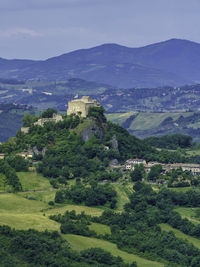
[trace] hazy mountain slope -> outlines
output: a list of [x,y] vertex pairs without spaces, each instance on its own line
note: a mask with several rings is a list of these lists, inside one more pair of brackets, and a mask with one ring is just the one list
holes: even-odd
[[23,105],[5,104],[0,104],[0,142],[4,142],[8,140],[11,137],[15,136],[18,129],[19,130],[21,128],[22,124],[22,120],[23,116],[27,113],[33,114],[36,110],[34,108]]
[[138,48],[134,55],[134,60],[139,64],[144,64],[147,66],[156,67],[163,70],[172,72],[183,77],[187,77],[193,81],[200,82],[200,63],[199,65],[200,59],[200,44],[186,40],[172,39],[167,41],[143,47],[144,48]]
[[[29,60],[23,60],[17,59],[9,60],[1,58],[0,59],[0,77],[3,78],[16,78],[18,77],[20,72],[26,68],[28,66],[29,66],[37,61]],[[39,61],[38,61],[36,62],[41,62]]]
[[172,39],[167,41],[146,46],[139,48],[130,48],[114,44],[105,44],[93,48],[77,50],[57,57],[50,58],[44,61],[14,60],[10,60],[0,59],[0,77],[5,78],[31,79],[54,80],[63,80],[75,77],[98,82],[105,83],[116,86],[128,88],[131,87],[154,87],[164,85],[170,85],[172,86],[193,83],[200,81],[199,75],[200,67],[200,44],[185,40]]

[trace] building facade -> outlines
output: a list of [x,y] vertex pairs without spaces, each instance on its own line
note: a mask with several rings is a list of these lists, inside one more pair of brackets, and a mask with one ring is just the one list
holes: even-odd
[[146,162],[144,159],[130,159],[126,161],[125,165],[125,169],[128,170],[134,170],[134,165],[139,164],[144,164],[145,166]]
[[67,115],[74,114],[80,115],[82,117],[87,117],[88,113],[90,107],[99,107],[101,106],[100,103],[95,100],[94,100],[89,96],[84,96],[80,99],[76,99],[68,102],[68,104]]

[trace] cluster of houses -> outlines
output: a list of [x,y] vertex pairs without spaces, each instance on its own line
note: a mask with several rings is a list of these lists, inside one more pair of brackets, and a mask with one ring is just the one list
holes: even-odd
[[[16,153],[16,156],[20,156],[25,159],[32,159],[33,157],[33,153],[31,152],[19,152],[21,153]],[[5,158],[5,154],[1,153],[0,154],[0,159],[4,159]]]
[[[165,164],[157,162],[145,162],[147,161],[143,159],[139,159],[135,158],[136,159],[128,159],[123,166],[114,166],[117,167],[121,167],[122,170],[131,171],[133,171],[136,164],[143,164],[144,166],[145,171],[148,173],[153,165],[160,164],[164,173],[173,169],[183,168],[181,169],[184,171],[189,171],[194,175],[199,175],[200,173],[200,164],[181,163],[167,164]],[[24,158],[25,159],[32,159],[34,154],[34,152],[32,151],[26,151],[28,152],[24,152],[16,153],[17,156],[20,156]],[[4,159],[4,156],[6,156],[2,153],[0,153],[0,159]]]
[[153,165],[160,164],[162,167],[163,172],[166,172],[171,170],[174,169],[182,168],[183,171],[189,171],[194,175],[199,175],[200,173],[200,164],[181,163],[167,164],[165,164],[157,162],[148,162],[148,163],[143,159],[139,159],[135,158],[137,159],[128,159],[123,167],[124,171],[125,170],[131,171],[134,170],[134,166],[137,164],[143,164],[146,172],[148,173]]

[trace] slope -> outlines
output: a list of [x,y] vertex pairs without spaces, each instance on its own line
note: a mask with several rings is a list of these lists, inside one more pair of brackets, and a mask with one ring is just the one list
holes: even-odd
[[2,64],[0,64],[0,76],[6,78],[31,79],[56,80],[63,80],[75,77],[97,82],[106,83],[114,86],[123,87],[153,87],[165,85],[169,85],[173,86],[178,85],[197,82],[199,81],[200,57],[200,44],[185,40],[173,39],[139,48],[130,48],[114,44],[106,44],[88,49],[83,49],[64,54],[56,57],[50,58],[44,61],[19,61],[19,64],[12,60],[8,61],[2,60]]

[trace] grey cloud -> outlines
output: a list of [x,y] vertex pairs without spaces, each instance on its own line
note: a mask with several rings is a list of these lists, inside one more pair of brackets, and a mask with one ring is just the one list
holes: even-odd
[[[78,7],[90,4],[88,5],[96,5],[96,4],[104,2],[104,0],[1,0],[0,3],[0,11],[10,10],[11,11],[25,10],[44,9],[48,9],[65,8],[78,5]],[[111,0],[106,0],[109,1]]]
[[32,29],[26,28],[21,28],[15,27],[17,28],[11,28],[4,30],[0,30],[0,38],[9,38],[21,36],[24,37],[24,36],[35,37],[41,37],[44,35],[40,32],[36,31]]

